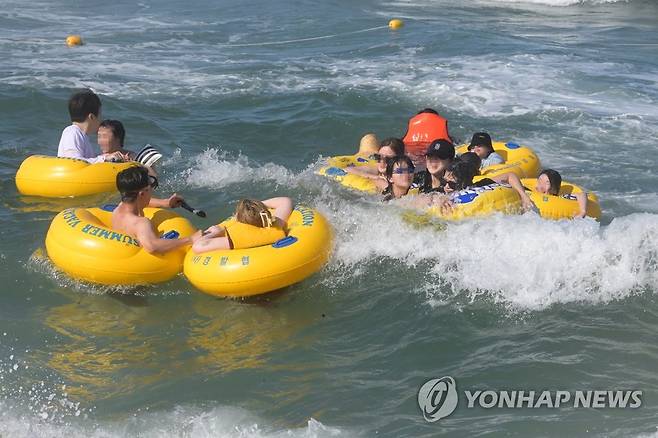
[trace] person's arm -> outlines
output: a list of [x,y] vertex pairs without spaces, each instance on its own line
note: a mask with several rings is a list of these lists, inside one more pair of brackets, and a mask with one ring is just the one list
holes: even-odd
[[448,214],[452,211],[453,205],[448,195],[437,192],[432,192],[427,194],[419,194],[415,196],[406,196],[399,200],[403,204],[417,209],[424,210],[430,207],[438,207],[442,214]]
[[153,229],[151,222],[145,218],[140,218],[135,225],[135,236],[144,250],[152,254],[162,254],[179,248],[188,245],[192,244],[201,237],[201,232],[198,231],[189,237],[174,239],[163,239],[156,235]]
[[184,199],[180,196],[175,193],[170,196],[170,197],[165,199],[159,198],[151,198],[148,206],[154,208],[175,208],[180,206]]
[[346,166],[343,170],[348,173],[367,178],[375,180],[381,178],[376,167],[370,166]]
[[92,158],[81,158],[92,164],[96,163],[107,162],[124,162],[129,161],[126,155],[119,151],[114,151],[116,152],[102,154]]
[[482,168],[483,168],[498,164],[503,164],[505,161],[502,156],[495,152],[492,152],[486,159],[482,160],[481,167]]
[[580,192],[572,194],[575,196],[578,203],[579,208],[579,212],[577,212],[574,216],[574,218],[583,218],[586,216],[587,206],[587,201],[588,201],[586,192]]
[[432,197],[432,201],[433,205],[439,208],[442,214],[446,214],[446,215],[451,213],[453,209],[453,204],[450,197],[444,194],[438,194],[434,193]]
[[265,206],[271,209],[275,209],[274,216],[280,220],[283,224],[285,226],[293,210],[293,206],[292,199],[288,197],[277,197],[268,199],[262,201]]
[[230,243],[228,238],[226,235],[226,228],[216,225],[208,228],[202,233],[202,237],[195,242],[192,247],[193,252],[197,254],[222,249],[230,249]]
[[506,173],[492,178],[490,178],[500,184],[507,183],[519,194],[522,203],[523,209],[527,211],[532,209],[536,207],[530,198],[527,194],[520,180],[516,174],[512,173]]
[[123,149],[125,150],[121,151],[124,161],[134,161],[136,157],[137,154],[135,152],[128,150]]
[[100,163],[108,161],[126,161],[126,160],[122,153],[118,151],[112,153],[102,154],[95,157],[87,158],[77,144],[73,143],[62,144],[61,141],[58,150],[58,157],[74,158],[86,161],[91,164]]

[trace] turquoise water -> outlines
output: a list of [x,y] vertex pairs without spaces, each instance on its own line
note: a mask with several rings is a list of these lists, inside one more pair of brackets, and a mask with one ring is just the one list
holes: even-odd
[[[5,1],[0,16],[0,167],[2,198],[0,240],[0,434],[4,436],[488,436],[654,436],[658,423],[657,331],[658,327],[658,154],[658,6],[649,1],[474,1],[458,6],[446,1],[282,2],[146,2],[81,3],[58,1]],[[75,88],[90,86],[102,96],[103,116],[123,120],[133,150],[150,141],[163,150],[161,195],[176,191],[217,220],[229,215],[236,199],[287,194],[322,211],[333,225],[336,237],[333,258],[321,273],[275,294],[248,301],[217,300],[199,293],[181,277],[162,285],[133,289],[110,289],[74,282],[38,255],[52,216],[67,207],[116,201],[112,194],[73,200],[48,200],[18,196],[12,177],[26,155],[55,152],[61,130],[68,124],[66,100]],[[400,209],[348,191],[314,174],[326,156],[352,153],[365,131],[382,137],[403,135],[408,117],[427,105],[448,116],[452,135],[464,140],[479,129],[535,148],[543,163],[600,196],[602,221],[547,222],[530,215],[471,221],[440,228],[415,228],[403,220]],[[640,409],[469,409],[462,398],[454,414],[435,423],[425,423],[415,397],[425,380],[450,375],[461,390],[643,390]],[[87,45],[69,50],[62,42],[69,33],[81,33]],[[396,33],[384,27],[393,16],[405,19],[406,26]],[[199,228],[211,222],[190,217]]]

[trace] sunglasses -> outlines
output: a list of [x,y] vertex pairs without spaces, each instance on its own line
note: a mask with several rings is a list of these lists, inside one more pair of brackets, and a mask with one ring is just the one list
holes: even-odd
[[404,168],[400,167],[393,169],[393,174],[413,174],[414,172],[414,168],[408,167]]
[[456,190],[458,186],[457,182],[453,181],[449,181],[444,179],[440,179],[440,182],[441,186],[446,186],[446,185],[453,190]]
[[378,153],[374,153],[376,154],[371,155],[371,158],[379,162],[384,161],[388,162],[391,159],[396,157],[390,157],[384,156]]
[[149,186],[154,190],[158,188],[159,184],[158,180],[155,176],[149,175]]

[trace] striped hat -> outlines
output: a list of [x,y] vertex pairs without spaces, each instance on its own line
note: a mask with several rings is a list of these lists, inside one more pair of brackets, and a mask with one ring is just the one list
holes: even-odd
[[154,165],[163,155],[151,145],[147,143],[142,150],[137,153],[135,160],[145,166],[150,167]]

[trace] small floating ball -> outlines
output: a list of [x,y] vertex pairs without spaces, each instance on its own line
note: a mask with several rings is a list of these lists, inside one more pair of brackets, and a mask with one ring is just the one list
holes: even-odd
[[69,47],[79,46],[83,44],[82,39],[80,35],[68,35],[66,39],[66,45]]
[[400,19],[391,19],[388,24],[389,28],[393,30],[397,30],[403,27],[404,26],[404,22]]

